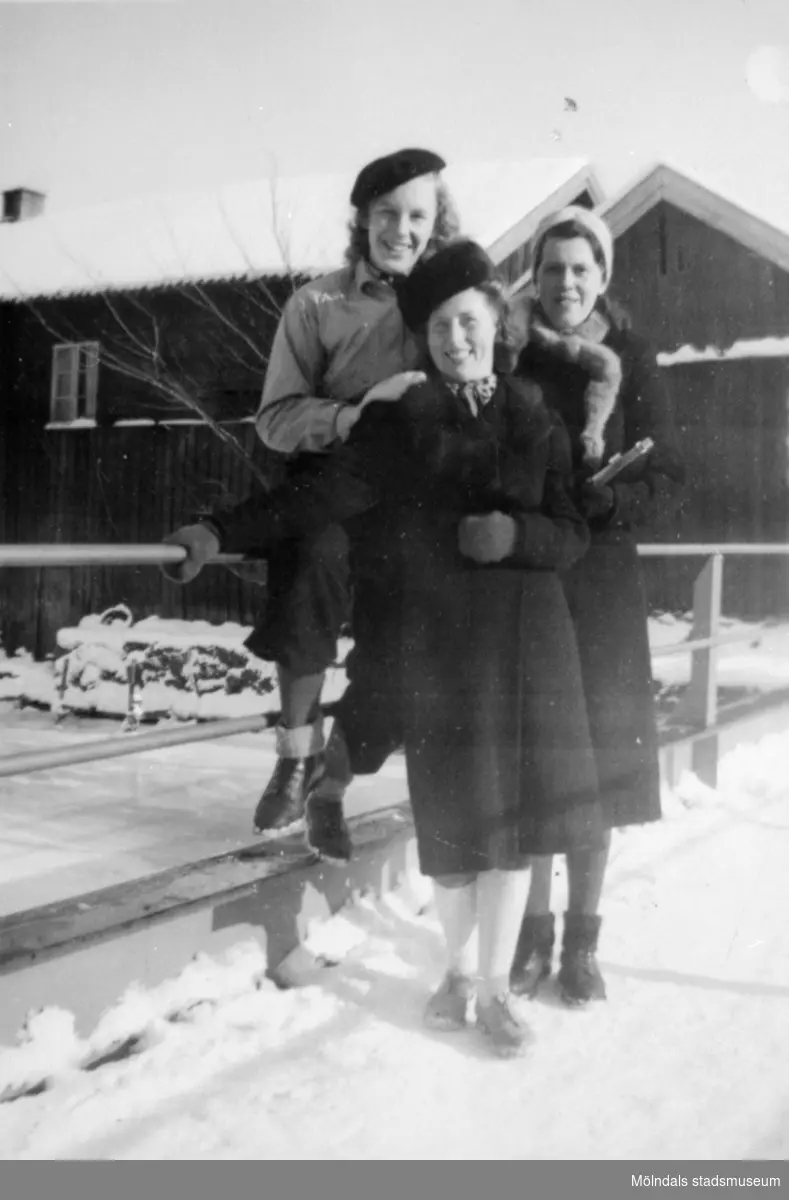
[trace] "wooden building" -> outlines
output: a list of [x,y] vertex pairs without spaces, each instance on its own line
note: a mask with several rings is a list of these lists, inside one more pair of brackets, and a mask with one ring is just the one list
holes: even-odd
[[[340,266],[346,242],[348,178],[322,177],[251,184],[46,216],[41,197],[21,189],[7,195],[0,239],[0,542],[153,542],[199,511],[246,495],[265,457],[250,420],[258,402],[269,349],[282,303],[302,279]],[[41,656],[54,650],[56,629],[123,601],[135,615],[250,622],[260,598],[256,588],[221,568],[208,569],[188,588],[174,587],[152,568],[49,569],[3,571],[0,577],[0,634],[7,649],[23,646]],[[598,205],[603,195],[592,168],[582,160],[551,159],[452,167],[446,174],[468,233],[484,243],[510,279],[522,269],[531,235],[544,212],[571,202]],[[184,401],[195,398],[213,426]]]
[[[778,228],[668,165],[657,165],[600,209],[615,234],[615,294],[633,319],[634,326],[655,342],[670,394],[688,472],[679,529],[683,541],[742,542],[785,542],[789,539],[789,226]],[[729,559],[725,569],[725,610],[755,617],[789,612],[789,559]],[[688,580],[699,564],[678,561],[671,565],[649,564],[653,601],[675,604],[688,594]],[[657,541],[670,536],[671,530],[656,530]]]

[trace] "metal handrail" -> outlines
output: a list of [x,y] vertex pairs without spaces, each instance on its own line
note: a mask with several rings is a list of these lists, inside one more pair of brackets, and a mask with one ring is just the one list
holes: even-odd
[[[61,567],[177,564],[185,560],[188,555],[184,547],[160,543],[116,545],[112,544],[50,544],[0,544],[0,567]],[[641,557],[706,557],[714,555],[729,556],[736,555],[789,556],[789,542],[775,543],[646,543],[636,546]],[[232,564],[255,561],[241,554],[220,554],[208,561],[217,564]]]
[[[708,560],[694,587],[694,631],[698,636],[652,650],[655,657],[685,653],[692,654],[692,669],[685,714],[696,728],[693,737],[693,764],[705,781],[714,784],[717,770],[717,739],[716,660],[718,647],[730,643],[755,640],[752,633],[717,635],[720,612],[723,562],[728,555],[789,555],[789,543],[731,544],[654,543],[637,546],[639,554],[645,557],[698,556]],[[55,750],[0,756],[0,777],[148,751],[193,742],[218,739],[236,734],[263,731],[278,718],[276,713],[213,721],[184,728],[123,735]],[[54,544],[0,546],[0,567],[34,567],[102,565],[159,565],[182,562],[187,556],[185,548],[161,543],[118,546]],[[247,562],[244,555],[220,555],[210,561],[217,563]]]
[[[62,567],[178,564],[187,558],[187,550],[180,545],[150,544],[54,544],[10,544],[0,545],[0,567]],[[209,561],[222,564],[245,562],[245,556],[238,554],[222,554]]]
[[638,554],[644,557],[690,557],[694,556],[705,557],[716,555],[726,556],[735,555],[789,555],[789,542],[778,542],[774,543],[662,543],[644,543],[637,546]]

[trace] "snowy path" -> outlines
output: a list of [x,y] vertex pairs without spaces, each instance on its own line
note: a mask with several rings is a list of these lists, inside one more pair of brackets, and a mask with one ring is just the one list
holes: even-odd
[[[63,1073],[48,1093],[0,1106],[0,1153],[6,1158],[515,1159],[544,1158],[782,1158],[789,1152],[789,932],[786,917],[789,883],[789,738],[781,734],[732,752],[724,760],[717,794],[686,780],[680,796],[667,795],[666,818],[659,827],[631,832],[617,840],[607,893],[601,955],[610,1001],[584,1012],[566,1011],[548,994],[525,1006],[537,1043],[525,1061],[492,1061],[473,1029],[459,1035],[428,1035],[419,1022],[427,989],[440,975],[438,930],[430,914],[420,916],[416,883],[383,902],[364,900],[311,933],[312,949],[340,959],[339,965],[315,971],[315,984],[288,992],[250,986],[250,959],[220,968],[227,996],[179,1023],[150,1021],[147,1048],[135,1057],[88,1074]],[[140,1009],[164,1011],[164,991],[123,1002],[108,1018],[103,1031],[140,1028]],[[209,987],[196,964],[190,981],[180,980],[180,997],[206,995]],[[0,1080],[16,1056],[19,1070],[26,1050],[0,1052]],[[555,908],[561,908],[563,881],[558,882]]]

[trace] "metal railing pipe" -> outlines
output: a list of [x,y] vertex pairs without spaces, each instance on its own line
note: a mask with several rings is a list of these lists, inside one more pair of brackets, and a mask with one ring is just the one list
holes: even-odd
[[[187,556],[183,547],[161,544],[82,544],[56,543],[52,544],[0,544],[0,567],[73,567],[97,565],[159,565],[181,562]],[[789,556],[789,543],[734,543],[728,544],[684,543],[646,544],[638,545],[638,553],[643,557],[695,557],[719,554],[726,556],[745,555]],[[232,564],[258,561],[239,554],[221,554],[210,562]]]
[[212,740],[245,733],[262,732],[277,720],[278,714],[271,713],[247,717],[211,721],[178,729],[159,730],[148,733],[136,733],[78,743],[70,747],[52,750],[41,750],[0,757],[0,777],[39,771],[91,761],[125,756],[195,742]]
[[[74,567],[100,565],[115,566],[138,565],[159,565],[182,562],[186,557],[186,551],[182,546],[159,544],[65,544],[50,544],[0,545],[0,567]],[[245,561],[243,555],[220,555],[210,561],[221,563],[238,563]]]
[[709,556],[717,554],[725,556],[734,555],[764,555],[789,556],[789,541],[780,543],[708,543],[646,543],[638,545],[637,550],[642,557],[681,557]]

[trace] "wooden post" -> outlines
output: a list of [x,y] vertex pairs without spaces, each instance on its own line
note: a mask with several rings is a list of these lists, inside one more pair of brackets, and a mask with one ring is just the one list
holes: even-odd
[[[702,730],[714,727],[717,719],[717,671],[718,647],[714,645],[692,651],[691,680],[677,714],[679,718]],[[695,583],[693,601],[693,624],[691,639],[710,639],[719,636],[723,569],[723,555],[718,552],[710,556]],[[693,743],[691,765],[694,772],[709,787],[717,786],[718,748],[718,734],[711,734],[706,738],[701,738]]]
[[121,729],[121,733],[135,733],[139,730],[143,713],[142,700],[142,662],[138,654],[132,653],[127,662],[127,711]]

